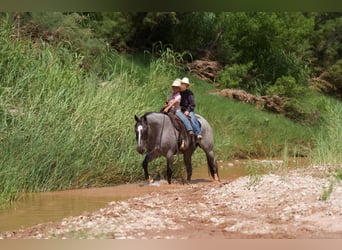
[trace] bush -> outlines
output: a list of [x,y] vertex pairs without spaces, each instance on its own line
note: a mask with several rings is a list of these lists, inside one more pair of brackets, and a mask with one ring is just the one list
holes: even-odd
[[329,82],[333,87],[334,91],[332,91],[341,97],[342,97],[342,75],[342,59],[340,60],[338,60],[335,64],[330,67],[329,67],[327,76],[326,77]]
[[275,84],[267,88],[266,93],[269,95],[277,95],[285,97],[294,97],[298,96],[304,92],[305,88],[302,86],[297,84],[297,83],[294,77],[290,76],[283,76],[277,79]]
[[222,86],[230,88],[245,88],[245,81],[248,77],[248,74],[250,70],[253,65],[253,62],[250,62],[246,64],[235,64],[231,66],[226,66],[223,71],[222,70],[219,74],[218,81],[220,84]]

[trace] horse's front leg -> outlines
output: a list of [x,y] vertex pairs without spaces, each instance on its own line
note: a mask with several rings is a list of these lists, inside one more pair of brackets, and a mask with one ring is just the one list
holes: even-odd
[[148,163],[155,159],[156,157],[153,153],[147,152],[143,161],[142,164],[144,170],[145,180],[146,180],[148,184],[153,183],[153,178],[151,178],[148,172]]

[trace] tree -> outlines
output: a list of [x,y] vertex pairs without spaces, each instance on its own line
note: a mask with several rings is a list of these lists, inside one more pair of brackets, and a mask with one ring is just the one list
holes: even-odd
[[[310,49],[307,37],[310,32],[312,32],[314,23],[313,18],[304,16],[302,13],[266,13],[262,12],[252,13],[239,12],[237,13],[221,13],[219,18],[222,31],[222,37],[219,43],[219,56],[228,64],[248,64],[253,61],[253,66],[249,74],[253,74],[252,84],[248,84],[249,89],[259,88],[260,92],[264,92],[268,86],[274,85],[278,78],[284,76],[292,76],[296,80],[297,84],[304,84],[308,76],[308,69],[305,62],[310,55]],[[246,85],[241,87],[246,89]]]
[[311,45],[313,53],[312,64],[314,68],[314,72],[319,74],[325,69],[334,64],[339,59],[341,59],[342,53],[342,13],[314,13],[311,15],[315,17],[315,29],[310,36]]

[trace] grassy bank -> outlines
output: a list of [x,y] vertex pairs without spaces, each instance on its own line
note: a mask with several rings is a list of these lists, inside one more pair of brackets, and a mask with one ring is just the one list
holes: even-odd
[[323,118],[321,128],[315,137],[315,146],[311,153],[311,158],[313,163],[326,166],[339,166],[339,172],[341,172],[342,156],[342,106],[340,101],[333,99],[327,98],[323,104],[324,112],[322,112]]
[[[14,36],[10,26],[2,23],[0,33],[0,155],[0,206],[16,199],[21,192],[32,192],[117,184],[131,181],[142,180],[141,156],[135,151],[134,114],[141,115],[148,111],[158,111],[166,100],[173,78],[184,76],[176,66],[178,56],[167,50],[161,51],[161,58],[144,61],[138,61],[128,56],[121,56],[111,51],[101,58],[101,67],[88,71],[82,68],[82,56],[74,53],[70,53],[63,44],[52,46],[43,42],[36,43],[20,40]],[[277,115],[255,110],[252,106],[242,104],[211,94],[214,88],[210,84],[191,78],[197,101],[197,112],[206,117],[214,129],[215,143],[215,151],[218,159],[228,159],[234,157],[267,157],[280,155],[286,149],[291,155],[307,155],[313,146],[315,130],[310,127],[306,127]],[[152,172],[157,169],[164,169],[164,161],[162,160],[151,165]],[[195,164],[203,162],[203,153],[197,152],[194,158]]]
[[213,91],[206,86],[202,88],[196,89],[198,103],[198,112],[205,114],[211,123],[217,133],[215,135],[217,151],[229,159],[233,157],[241,158],[260,157],[272,157],[279,156],[284,149],[285,145],[289,148],[289,154],[294,156],[299,155],[303,156],[307,155],[312,143],[312,137],[314,133],[314,128],[301,125],[274,113],[265,112],[257,110],[251,105],[246,104],[215,95],[207,94]]

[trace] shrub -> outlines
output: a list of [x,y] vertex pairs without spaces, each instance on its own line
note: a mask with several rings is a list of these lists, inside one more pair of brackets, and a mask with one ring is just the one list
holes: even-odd
[[279,77],[276,81],[275,84],[267,88],[266,93],[269,95],[277,95],[287,97],[294,97],[298,96],[304,92],[304,88],[302,85],[298,85],[295,78],[291,76],[281,76],[283,77]]
[[248,78],[248,74],[253,65],[253,62],[250,62],[246,64],[235,64],[231,66],[226,66],[225,68],[219,75],[218,81],[222,86],[230,88],[245,88],[244,84],[246,79]]
[[342,76],[342,59],[340,60],[338,60],[335,64],[330,67],[329,66],[327,77],[326,77],[329,82],[330,83],[332,84],[334,91],[334,92],[338,94],[342,97],[342,93],[341,95],[342,89],[342,80],[341,82]]

